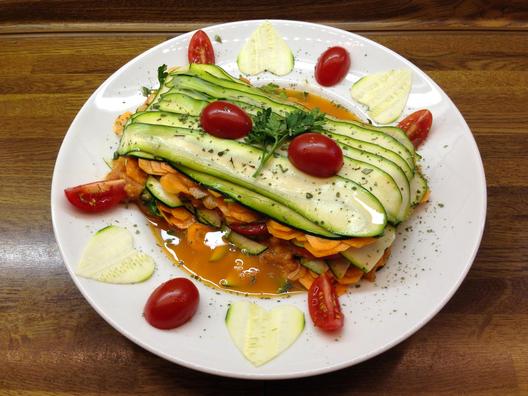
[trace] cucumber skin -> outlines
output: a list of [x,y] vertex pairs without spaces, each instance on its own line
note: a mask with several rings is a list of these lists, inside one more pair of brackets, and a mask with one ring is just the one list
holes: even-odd
[[[125,128],[118,150],[119,154],[124,155],[138,151],[151,152],[163,157],[170,162],[176,162],[175,165],[192,166],[195,170],[223,178],[234,178],[233,182],[279,202],[292,209],[313,222],[317,222],[328,231],[344,236],[354,237],[380,235],[385,227],[387,218],[383,207],[372,194],[357,184],[338,176],[323,181],[300,173],[284,157],[272,158],[257,179],[251,178],[251,162],[257,163],[260,150],[237,141],[221,139],[195,131],[157,125],[139,124],[134,123]],[[331,211],[322,211],[317,202],[330,197],[334,210],[356,216],[353,223]],[[220,151],[218,147],[222,147],[222,152],[230,151],[230,156],[202,155],[209,148]],[[296,189],[310,194],[309,198],[293,194],[290,187],[286,190],[286,183],[292,183]],[[234,172],[228,158],[237,159],[237,172]],[[292,171],[285,174],[279,171],[280,163]],[[275,181],[274,188],[270,188],[266,179]],[[335,191],[341,191],[341,198],[334,198]],[[317,194],[317,188],[324,194]],[[336,184],[331,187],[330,181]],[[201,150],[200,155],[195,155]],[[311,197],[317,197],[311,201]]]

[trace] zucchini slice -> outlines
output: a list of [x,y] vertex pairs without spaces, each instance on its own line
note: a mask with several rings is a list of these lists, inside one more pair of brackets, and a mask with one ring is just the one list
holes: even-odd
[[411,206],[414,207],[418,206],[421,202],[428,190],[428,184],[426,180],[420,172],[416,172],[414,177],[411,181],[410,186],[411,184],[411,195],[412,199],[411,202]]
[[327,264],[332,272],[336,278],[337,279],[339,279],[343,278],[351,264],[350,263],[349,261],[342,257],[337,259],[329,260],[328,259]]
[[162,186],[158,179],[152,176],[148,176],[146,183],[146,187],[149,192],[157,199],[169,207],[174,208],[182,206],[183,204],[182,202],[176,194],[172,194],[165,191]]
[[304,312],[291,305],[280,304],[269,312],[256,304],[245,301],[236,301],[230,305],[225,318],[226,326],[235,345],[254,366],[261,366],[276,357],[294,343],[305,327]]
[[327,271],[328,267],[327,262],[326,264],[324,260],[316,259],[309,259],[301,258],[300,263],[302,264],[301,265],[317,274],[321,274]]
[[323,179],[312,177],[298,170],[290,164],[287,158],[279,157],[271,159],[257,178],[252,177],[263,151],[238,141],[216,138],[210,135],[186,129],[134,123],[126,126],[117,152],[121,155],[139,151],[145,152],[161,157],[177,166],[181,165],[228,181],[256,192],[284,205],[328,231],[343,236],[374,236],[382,233],[387,221],[384,208],[374,196],[359,185],[339,176]]
[[104,228],[96,232],[91,238],[85,248],[75,272],[79,276],[107,283],[123,284],[143,282],[151,277],[155,269],[155,264],[152,258],[144,253],[137,251],[134,247],[132,234],[127,229],[113,225]]
[[294,64],[294,57],[292,52],[284,40],[275,29],[270,22],[266,21],[259,26],[251,35],[239,53],[237,60],[238,67],[242,73],[250,75],[255,75],[265,71],[268,71],[276,75],[281,76],[288,74],[293,70]]
[[341,236],[329,232],[312,222],[308,220],[289,208],[279,203],[248,189],[210,175],[184,167],[178,165],[177,169],[199,183],[230,197],[236,201],[257,211],[262,213],[266,213],[269,217],[298,229],[300,229],[308,233],[332,239],[337,239]]
[[265,245],[261,244],[231,230],[227,234],[226,239],[240,249],[243,254],[252,255],[259,255],[269,248]]
[[384,235],[375,242],[361,248],[350,248],[340,254],[354,265],[366,273],[370,271],[382,257],[386,249],[392,245],[396,235],[395,228],[391,226],[387,226],[385,230]]
[[352,98],[368,107],[368,114],[374,121],[380,124],[388,124],[396,120],[401,114],[407,101],[411,88],[411,79],[412,77],[410,69],[399,69],[379,73],[371,74],[363,77],[354,84],[351,89]]

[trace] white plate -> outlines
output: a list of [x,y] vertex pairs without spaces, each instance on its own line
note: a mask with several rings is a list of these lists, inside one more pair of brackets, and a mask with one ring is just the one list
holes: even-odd
[[[394,68],[411,68],[413,76],[412,88],[405,114],[424,107],[433,111],[434,123],[429,138],[420,150],[424,158],[423,168],[432,189],[432,201],[419,209],[407,223],[402,226],[387,267],[379,273],[376,283],[364,282],[341,299],[346,320],[343,332],[338,335],[323,334],[314,328],[308,315],[305,294],[286,299],[306,313],[307,325],[297,342],[289,349],[268,364],[256,369],[242,356],[231,341],[223,322],[229,302],[246,297],[219,292],[198,282],[201,299],[198,312],[191,322],[175,330],[161,331],[150,327],[142,317],[142,310],[147,297],[156,286],[172,277],[185,275],[172,265],[157,246],[144,218],[135,207],[117,209],[101,215],[83,215],[72,208],[64,198],[63,188],[101,179],[109,171],[103,160],[111,157],[118,144],[111,129],[116,115],[128,110],[133,111],[144,99],[139,91],[142,86],[156,86],[157,68],[160,64],[177,65],[186,64],[187,44],[193,32],[185,34],[158,45],[134,59],[117,71],[94,92],[75,118],[60,149],[53,177],[51,201],[54,230],[65,263],[75,283],[87,300],[106,321],[128,338],[151,352],[181,365],[210,373],[232,377],[270,379],[301,377],[332,371],[361,362],[382,352],[408,337],[431,319],[456,291],[471,265],[481,240],[486,215],[486,184],[480,155],[468,126],[451,100],[427,75],[405,59],[377,43],[338,29],[310,23],[287,21],[271,21],[294,52],[296,63],[293,73],[281,78],[266,74],[251,80],[257,84],[273,81],[281,85],[296,83],[302,88],[321,93],[344,104],[360,114],[364,111],[349,99],[349,87],[362,75]],[[136,245],[153,256],[157,263],[156,273],[149,281],[136,285],[110,285],[76,277],[73,272],[83,247],[92,233],[110,223],[118,223],[136,232]],[[212,26],[204,29],[210,36],[221,35],[222,43],[213,42],[218,64],[234,75],[239,74],[235,61],[241,46],[261,21],[246,21]],[[345,80],[331,89],[320,89],[313,79],[314,64],[325,49],[335,45],[344,46],[351,54],[352,66]],[[267,308],[283,303],[276,300],[259,300],[259,304]]]

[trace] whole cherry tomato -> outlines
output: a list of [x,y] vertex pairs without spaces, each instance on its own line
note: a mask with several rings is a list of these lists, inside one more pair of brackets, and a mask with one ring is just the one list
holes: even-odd
[[433,119],[432,118],[432,114],[428,109],[423,109],[415,112],[411,114],[401,121],[398,125],[398,127],[405,131],[407,135],[414,145],[416,147],[423,143],[423,142],[427,137],[431,128]]
[[246,236],[255,237],[265,236],[268,235],[267,227],[265,223],[259,223],[256,222],[252,223],[233,223],[228,226],[235,232]]
[[161,329],[171,329],[180,326],[190,320],[197,310],[199,301],[199,292],[195,285],[189,280],[185,278],[174,278],[162,284],[155,289],[148,299],[144,309],[144,317],[152,326]]
[[346,75],[350,67],[350,57],[346,49],[336,46],[327,49],[319,58],[315,68],[315,76],[316,80],[320,85],[327,86],[333,86],[340,82]]
[[94,213],[104,211],[116,205],[126,199],[127,195],[125,191],[125,180],[120,179],[116,180],[100,181],[68,188],[64,190],[66,196],[69,202],[82,211]]
[[241,108],[231,103],[223,101],[216,101],[207,105],[203,110],[201,114],[200,121],[202,128],[207,132],[215,136],[222,138],[237,139],[248,135],[252,128],[252,120]]
[[341,329],[344,323],[344,317],[341,311],[340,305],[331,279],[327,272],[324,272],[313,282],[308,292],[308,303],[310,315],[315,326],[325,331],[333,331]]
[[329,177],[337,174],[343,165],[343,154],[341,149],[334,140],[324,135],[317,133],[305,133],[294,138],[290,144],[288,150],[288,158],[296,168],[310,175],[318,177]]
[[209,38],[206,33],[199,29],[192,37],[189,43],[188,50],[188,59],[189,63],[211,64],[215,64],[215,57],[213,47],[211,42]]

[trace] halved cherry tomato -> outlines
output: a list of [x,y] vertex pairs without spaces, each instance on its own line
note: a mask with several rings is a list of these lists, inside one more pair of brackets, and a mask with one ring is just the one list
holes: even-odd
[[429,132],[432,125],[432,114],[428,109],[423,109],[415,112],[411,114],[401,121],[398,125],[398,127],[404,130],[409,138],[416,148],[427,138]]
[[248,135],[252,128],[252,121],[245,111],[231,103],[223,101],[216,101],[207,105],[203,110],[201,114],[200,121],[202,128],[207,132],[215,136],[222,138],[237,139]]
[[199,301],[199,292],[195,285],[189,280],[185,278],[174,278],[162,284],[155,289],[148,299],[144,309],[144,317],[152,326],[161,329],[171,329],[180,326],[190,320],[197,310]]
[[318,177],[329,177],[337,174],[343,165],[343,154],[341,149],[334,140],[324,135],[317,133],[305,133],[294,138],[290,144],[288,150],[288,158],[296,168],[310,175]]
[[315,68],[315,76],[316,80],[320,85],[327,86],[333,86],[340,82],[346,75],[350,67],[350,57],[346,49],[336,46],[327,49],[319,58]]
[[264,236],[268,235],[267,227],[265,223],[259,223],[253,222],[255,223],[233,223],[228,226],[237,233],[247,236],[253,237],[257,237]]
[[119,179],[115,180],[101,181],[77,186],[65,189],[64,192],[69,202],[82,211],[94,213],[106,210],[125,200],[127,197],[125,190],[125,180]]
[[310,315],[315,326],[325,331],[333,331],[341,329],[344,323],[344,317],[341,311],[340,305],[331,279],[327,272],[325,272],[318,277],[312,284],[308,292],[308,303]]
[[188,59],[189,63],[211,64],[215,64],[215,57],[213,47],[211,42],[209,38],[206,33],[199,29],[192,37],[189,43],[188,50]]

